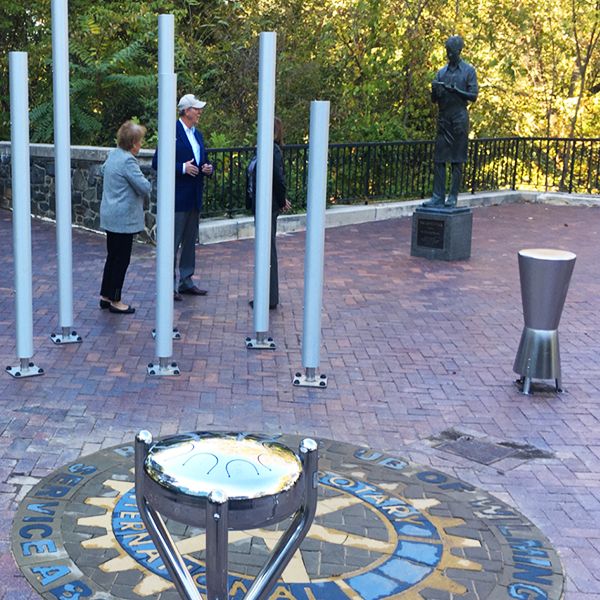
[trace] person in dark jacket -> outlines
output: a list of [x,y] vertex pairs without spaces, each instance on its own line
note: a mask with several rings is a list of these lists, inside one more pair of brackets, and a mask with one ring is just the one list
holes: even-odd
[[[272,205],[270,271],[270,283],[269,306],[271,310],[276,309],[279,303],[278,268],[276,243],[277,219],[281,212],[288,212],[292,206],[286,195],[287,191],[284,168],[282,148],[283,144],[283,127],[281,119],[274,117],[274,140],[273,173]],[[248,189],[247,193],[250,197],[246,200],[250,203],[252,212],[255,213],[256,197],[256,168],[249,175]],[[253,307],[253,300],[248,303]]]
[[[478,83],[475,69],[460,58],[464,43],[460,36],[455,35],[450,37],[445,43],[448,64],[438,71],[432,83],[432,101],[438,104],[439,110],[436,140],[434,150],[434,178],[432,199],[422,204],[429,207],[455,207],[462,178],[463,166],[467,159],[467,150],[469,126],[468,103],[476,101],[478,94]],[[451,163],[451,181],[449,194],[446,199],[446,163]]]
[[100,209],[100,227],[106,231],[107,255],[103,275],[100,294],[100,308],[107,309],[114,313],[125,314],[134,314],[135,309],[121,301],[122,287],[131,256],[133,236],[144,230],[144,200],[150,193],[152,185],[142,174],[136,157],[141,147],[146,130],[143,126],[127,121],[119,129],[117,135],[118,147],[110,152],[103,166],[103,191]]
[[[208,160],[202,134],[196,127],[206,103],[197,99],[193,94],[185,94],[178,103],[179,119],[176,124],[175,165],[175,215],[174,236],[174,300],[182,301],[182,294],[201,296],[208,294],[206,290],[198,289],[193,280],[196,262],[195,247],[199,225],[199,217],[202,207],[204,178],[213,174],[213,166]],[[158,148],[152,160],[152,167],[157,170],[158,160]],[[179,282],[177,286],[177,261],[179,250]]]

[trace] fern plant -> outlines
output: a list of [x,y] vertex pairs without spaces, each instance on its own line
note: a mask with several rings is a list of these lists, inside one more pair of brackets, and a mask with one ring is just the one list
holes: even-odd
[[[145,61],[146,54],[141,41],[135,41],[105,57],[99,57],[97,49],[91,50],[83,44],[75,41],[71,46],[70,95],[71,136],[73,143],[87,145],[113,145],[116,129],[124,121],[135,115],[142,121],[144,120],[147,96],[156,95],[156,77],[147,72]],[[51,99],[36,105],[31,112],[32,140],[36,142],[53,142],[53,108]]]

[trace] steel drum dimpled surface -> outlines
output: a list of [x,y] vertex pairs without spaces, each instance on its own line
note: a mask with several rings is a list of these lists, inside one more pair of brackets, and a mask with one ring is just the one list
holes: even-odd
[[288,490],[298,482],[302,472],[302,464],[294,451],[276,442],[262,440],[256,437],[231,434],[202,432],[171,437],[156,443],[150,448],[145,463],[145,469],[149,477],[165,488],[196,497],[207,497],[211,491],[220,490],[230,499],[252,499],[279,494]]

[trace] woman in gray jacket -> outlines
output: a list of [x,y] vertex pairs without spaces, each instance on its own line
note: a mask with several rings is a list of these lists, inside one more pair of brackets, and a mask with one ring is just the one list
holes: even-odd
[[119,129],[117,135],[117,148],[111,151],[103,167],[103,192],[100,210],[100,225],[107,233],[107,253],[100,294],[100,308],[119,314],[132,314],[136,309],[122,302],[121,297],[122,287],[131,256],[133,236],[144,229],[144,211],[143,206],[144,198],[150,195],[151,183],[143,176],[136,157],[139,152],[146,130],[143,126],[137,124],[127,120]]

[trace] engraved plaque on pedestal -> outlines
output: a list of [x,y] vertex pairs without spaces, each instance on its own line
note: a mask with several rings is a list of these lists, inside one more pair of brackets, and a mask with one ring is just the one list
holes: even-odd
[[418,220],[417,227],[417,245],[422,247],[442,249],[444,248],[444,240],[445,220],[422,218]]

